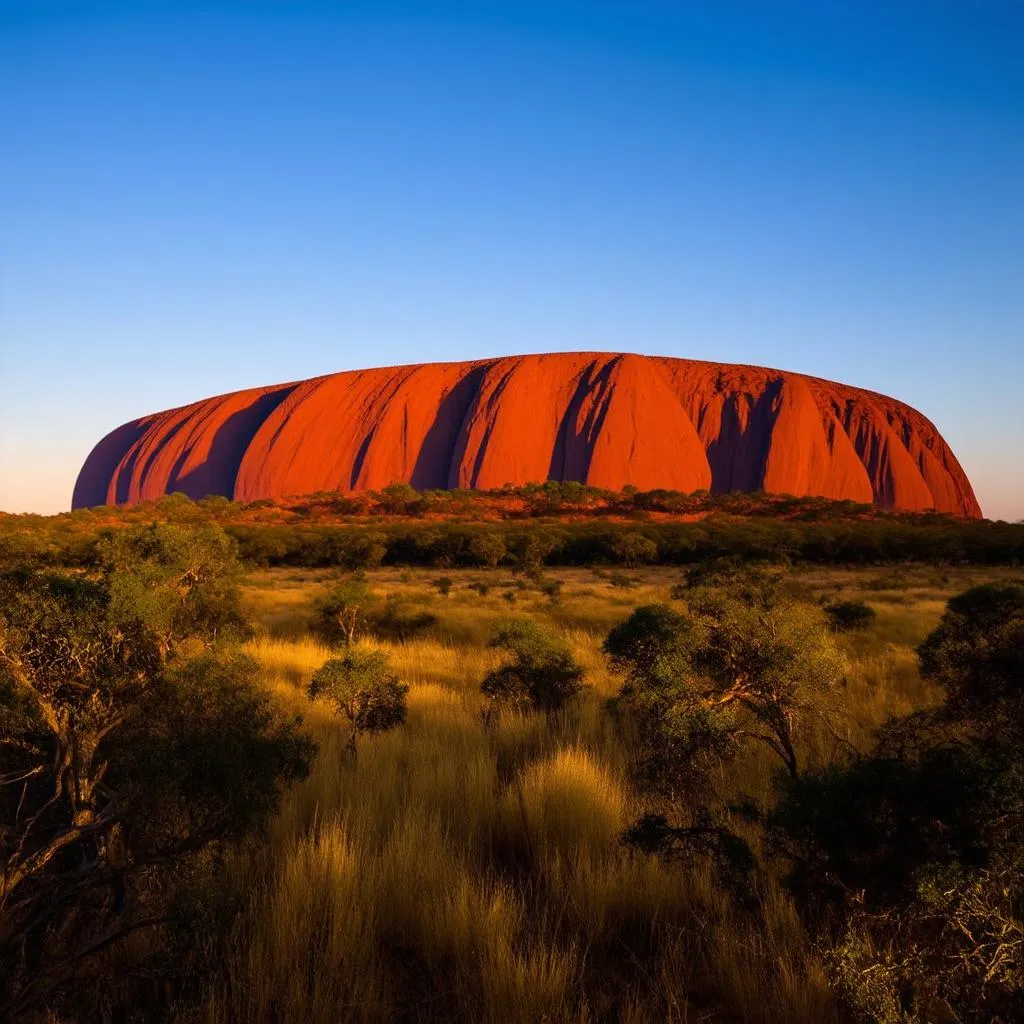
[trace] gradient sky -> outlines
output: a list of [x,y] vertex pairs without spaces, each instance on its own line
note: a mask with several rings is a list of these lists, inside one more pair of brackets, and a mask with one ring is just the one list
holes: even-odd
[[479,0],[475,2],[80,3],[0,1],[0,509],[49,512],[67,509],[77,470],[98,438],[129,418],[226,391],[355,367],[553,350],[618,350],[761,364],[840,380],[905,399],[934,421],[960,458],[989,517],[1024,518],[1024,6],[1019,0],[820,0],[814,3]]

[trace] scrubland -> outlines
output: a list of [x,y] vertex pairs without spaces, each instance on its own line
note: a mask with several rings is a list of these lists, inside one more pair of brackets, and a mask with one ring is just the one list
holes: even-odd
[[[669,601],[678,569],[625,570],[549,570],[540,582],[501,570],[445,570],[453,584],[447,597],[432,584],[437,571],[383,569],[366,574],[377,598],[435,619],[406,638],[366,637],[362,642],[384,650],[408,691],[408,717],[403,727],[362,741],[353,755],[344,725],[327,707],[309,702],[305,685],[332,652],[308,632],[313,601],[331,572],[280,569],[251,572],[244,581],[244,607],[258,631],[246,646],[275,702],[302,718],[320,747],[311,774],[288,791],[266,837],[229,853],[227,875],[243,909],[224,937],[206,939],[210,961],[199,1000],[181,1008],[181,1016],[208,1021],[698,1021],[801,1022],[845,1020],[828,984],[824,966],[768,856],[756,877],[757,913],[737,902],[704,858],[667,859],[623,845],[622,832],[644,809],[631,781],[628,726],[608,708],[622,681],[611,673],[600,646],[608,631],[641,605]],[[810,601],[864,600],[877,614],[869,629],[836,637],[849,660],[839,737],[811,733],[800,755],[811,764],[829,761],[841,741],[862,749],[885,720],[935,705],[941,695],[919,675],[915,648],[937,624],[949,597],[981,582],[1021,579],[1020,570],[892,568],[791,570],[784,585]],[[481,680],[498,655],[486,645],[496,622],[531,617],[564,635],[586,674],[583,698],[558,714],[482,715]],[[754,748],[722,770],[724,791],[770,805],[780,767],[767,749]],[[759,833],[738,815],[729,824],[758,851]]]

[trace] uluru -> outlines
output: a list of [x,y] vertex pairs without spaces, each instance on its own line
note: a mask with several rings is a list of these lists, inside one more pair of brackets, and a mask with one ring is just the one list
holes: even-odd
[[577,481],[603,488],[772,492],[850,500],[904,510],[933,510],[972,518],[982,515],[969,480],[946,442],[927,418],[904,403],[872,392],[795,373],[750,366],[615,353],[558,353],[348,371],[281,385],[234,392],[136,419],[114,430],[96,445],[78,474],[72,507],[140,502],[178,491],[195,498],[216,494],[243,501],[331,491],[372,490],[400,481],[418,488],[488,488],[546,480]]

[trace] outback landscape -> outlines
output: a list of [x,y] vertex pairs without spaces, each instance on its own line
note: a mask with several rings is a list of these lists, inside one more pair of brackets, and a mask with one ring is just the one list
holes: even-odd
[[708,3],[655,0],[0,1],[0,1024],[1024,1024],[1024,45],[1024,4],[995,0],[718,0]]
[[19,1019],[332,1020],[692,1021],[1018,1020],[1021,1010],[1020,750],[1024,527],[783,496],[615,492],[552,483],[497,492],[419,493],[400,483],[380,491],[251,504],[174,495],[148,504],[1,519],[5,774],[3,982],[6,1013]]

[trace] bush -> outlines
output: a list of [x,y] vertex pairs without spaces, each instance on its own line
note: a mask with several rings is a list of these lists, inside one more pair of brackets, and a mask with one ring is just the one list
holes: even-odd
[[[690,593],[688,614],[680,614],[666,605],[644,606],[608,635],[603,648],[616,668],[627,676],[620,696],[646,719],[650,761],[643,773],[677,774],[683,758],[705,761],[723,756],[743,740],[756,740],[768,746],[782,761],[790,775],[797,775],[796,734],[814,722],[828,723],[844,678],[845,662],[827,634],[820,611],[815,606],[781,597],[770,590],[740,588],[731,592],[700,590]],[[672,789],[679,781],[670,777],[661,781]]]
[[1020,1019],[1024,1011],[1024,884],[1020,841],[1024,824],[1024,645],[1024,587],[994,585],[977,587],[951,600],[939,625],[919,649],[922,673],[945,688],[944,704],[887,724],[870,754],[793,780],[767,820],[771,845],[790,862],[787,882],[810,921],[839,925],[839,938],[829,958],[835,983],[859,1016],[877,1020],[882,1006],[900,1006],[903,1021],[931,1020],[936,1005],[951,1019],[976,1023]]
[[192,871],[216,871],[218,847],[265,827],[285,786],[306,774],[316,747],[256,683],[256,667],[224,642],[238,623],[231,543],[217,529],[162,525],[125,532],[106,547],[100,571],[90,577],[22,568],[0,575],[0,725],[4,771],[0,781],[0,1002],[4,1016],[29,1015],[41,1003],[63,1019],[90,1019],[111,982],[102,953],[116,946],[122,961],[135,964],[122,980],[140,1005],[174,979],[175,966],[153,941],[124,942],[136,933],[175,921],[175,899]]
[[825,613],[832,629],[838,632],[845,632],[866,630],[871,626],[876,618],[876,611],[865,603],[860,601],[843,601],[826,606]]
[[559,712],[582,691],[584,671],[574,659],[568,644],[559,636],[530,621],[515,621],[500,625],[489,645],[512,656],[504,664],[488,673],[481,684],[481,690],[495,706],[508,705],[518,708],[548,712]]
[[438,592],[441,596],[447,598],[453,586],[453,580],[449,577],[445,576],[434,579],[431,584]]
[[469,541],[468,550],[474,561],[489,568],[496,568],[505,557],[507,553],[507,547],[504,536],[496,531],[476,533]]
[[367,621],[374,634],[382,638],[403,641],[425,633],[437,625],[437,617],[424,611],[414,613],[404,608],[405,601],[398,594],[389,594],[385,600],[383,610],[369,615]]
[[353,575],[327,585],[324,591],[315,602],[312,630],[329,644],[343,643],[349,645],[355,642],[359,632],[365,627],[368,617],[368,608],[377,600],[365,577]]
[[314,673],[308,687],[309,700],[325,699],[334,705],[337,713],[347,718],[351,725],[349,746],[355,752],[358,735],[365,732],[375,733],[389,730],[405,722],[407,688],[390,668],[387,657],[383,652],[350,646],[342,657],[329,660]]
[[658,552],[657,544],[642,534],[634,532],[626,532],[615,535],[612,541],[611,550],[614,558],[618,563],[633,567],[651,563],[657,560]]

